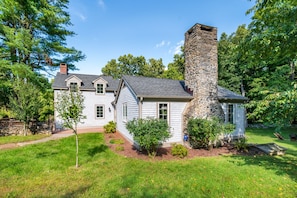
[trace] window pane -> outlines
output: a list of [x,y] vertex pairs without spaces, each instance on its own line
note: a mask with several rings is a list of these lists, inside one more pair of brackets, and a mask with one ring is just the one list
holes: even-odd
[[123,120],[125,120],[126,122],[127,118],[127,103],[123,103]]
[[167,120],[168,116],[168,104],[166,103],[160,103],[159,106],[159,119],[162,119]]
[[96,91],[99,95],[100,94],[104,93],[104,88],[103,84],[97,84],[97,88]]
[[75,92],[77,91],[77,83],[71,82],[70,85],[70,91]]
[[99,118],[103,118],[104,116],[104,110],[103,106],[96,106],[96,117]]
[[233,108],[233,104],[229,104],[228,107],[228,122],[233,123],[234,119],[233,118],[234,109]]

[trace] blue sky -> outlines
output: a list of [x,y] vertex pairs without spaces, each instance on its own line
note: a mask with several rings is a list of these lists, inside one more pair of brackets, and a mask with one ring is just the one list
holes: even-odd
[[254,1],[244,0],[70,0],[69,11],[73,25],[68,28],[76,33],[75,37],[68,38],[67,43],[69,47],[74,47],[82,52],[86,55],[86,59],[76,64],[79,73],[90,74],[101,74],[101,69],[112,59],[116,59],[120,56],[127,54],[131,54],[134,56],[144,56],[147,60],[151,58],[157,59],[162,58],[164,66],[173,61],[174,54],[179,52],[180,47],[183,43],[184,39],[184,33],[196,23],[218,27],[218,39],[223,31],[229,35],[237,30],[238,26],[244,24],[248,25],[250,22],[251,15],[245,15],[246,11],[254,5]]

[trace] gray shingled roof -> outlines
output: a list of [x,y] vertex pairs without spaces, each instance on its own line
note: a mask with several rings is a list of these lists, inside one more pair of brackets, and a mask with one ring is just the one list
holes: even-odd
[[85,74],[77,74],[75,73],[61,74],[59,71],[55,77],[52,87],[54,89],[67,89],[66,82],[65,80],[68,78],[72,76],[75,76],[81,80],[82,80],[82,85],[80,88],[80,90],[95,90],[94,85],[91,83],[95,80],[101,77],[103,79],[107,81],[108,83],[106,90],[107,91],[116,91],[118,87],[119,81],[114,79],[110,76],[93,75]]
[[241,101],[243,102],[248,100],[249,99],[238,94],[227,89],[220,86],[218,86],[218,99],[221,101],[228,101],[233,100],[231,101],[236,101],[240,102]]
[[130,76],[124,75],[123,79],[138,97],[151,98],[174,98],[187,99],[191,99],[193,98],[191,94],[186,92],[183,87],[183,81],[182,81],[167,79],[154,78],[137,76]]
[[[168,98],[191,99],[193,98],[192,94],[186,91],[184,81],[165,79],[153,78],[137,76],[130,76],[124,75],[123,79],[136,95],[137,97],[152,98]],[[242,102],[248,99],[227,89],[222,87],[218,86],[218,99],[222,101],[242,101]]]

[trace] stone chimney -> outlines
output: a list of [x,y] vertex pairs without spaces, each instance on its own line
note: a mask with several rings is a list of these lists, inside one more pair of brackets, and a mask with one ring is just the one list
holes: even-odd
[[68,68],[66,63],[60,63],[60,74],[68,74]]
[[223,119],[223,111],[218,101],[218,66],[217,43],[217,28],[200,24],[196,24],[185,33],[185,43],[184,47],[185,61],[185,86],[193,92],[194,99],[190,103],[185,113],[185,122],[189,117],[208,118],[215,116]]

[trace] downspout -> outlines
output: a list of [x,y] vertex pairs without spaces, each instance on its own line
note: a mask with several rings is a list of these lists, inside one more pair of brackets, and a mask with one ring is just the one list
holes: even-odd
[[139,97],[139,105],[138,103],[139,111],[139,117],[141,120],[142,116],[142,107],[143,97]]

